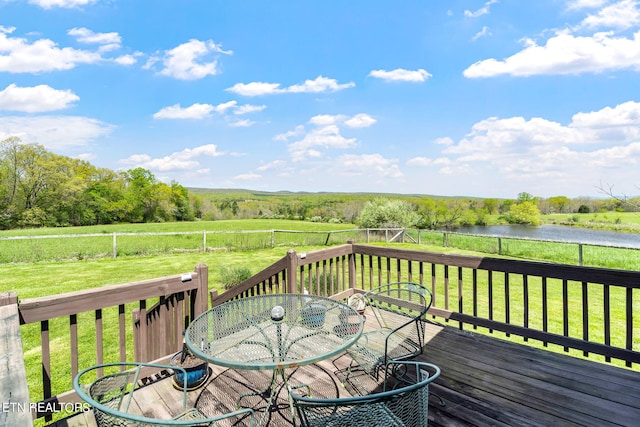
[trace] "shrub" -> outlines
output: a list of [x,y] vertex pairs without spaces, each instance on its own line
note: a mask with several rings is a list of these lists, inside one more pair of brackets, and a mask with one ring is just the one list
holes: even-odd
[[220,280],[223,285],[225,290],[231,289],[232,288],[246,280],[252,276],[251,270],[247,267],[222,267],[220,271]]

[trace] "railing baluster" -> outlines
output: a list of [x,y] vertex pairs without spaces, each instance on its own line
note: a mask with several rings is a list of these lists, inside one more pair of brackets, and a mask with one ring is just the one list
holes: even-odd
[[[102,313],[102,309],[96,309],[95,312],[95,321],[96,343],[96,364],[100,365],[104,363],[104,357],[103,348],[104,350],[103,341],[103,328]],[[103,370],[100,366],[97,370],[98,375],[101,376],[103,375]]]
[[[563,332],[563,336],[568,337],[569,335],[569,318],[568,295],[568,281],[565,279],[563,279],[562,284],[562,306]],[[569,352],[569,347],[565,346],[563,348],[565,352]]]
[[[603,307],[604,311],[603,315],[604,329],[604,344],[610,347],[611,343],[611,323],[610,300],[610,288],[609,284],[604,284],[603,289]],[[605,359],[607,362],[611,362],[611,358],[607,356]]]
[[70,343],[71,377],[71,381],[77,375],[78,371],[78,342],[77,319],[77,314],[73,314],[69,316],[70,336]]
[[[463,272],[462,267],[458,267],[458,310],[460,313],[464,313],[463,296]],[[459,322],[459,329],[462,330],[463,328],[463,322]]]
[[[588,287],[587,282],[582,281],[582,321],[583,339],[587,342],[589,339],[589,316],[588,293]],[[586,357],[590,354],[586,351],[583,351],[583,355]]]
[[[541,283],[542,291],[542,315],[543,323],[542,328],[544,332],[548,332],[548,292],[547,277],[542,277],[542,285]],[[543,340],[543,346],[546,347],[548,346],[548,342]]]
[[433,262],[431,265],[431,280],[433,299],[433,304],[431,304],[435,307],[438,307],[437,301],[436,280],[436,266]]
[[449,311],[449,299],[450,301],[449,294],[449,265],[444,265],[444,295],[445,309]]
[[[505,318],[505,323],[510,325],[510,294],[509,277],[509,273],[505,272],[504,275],[504,296]],[[507,332],[506,335],[508,337],[511,335]]]
[[[626,291],[626,349],[631,350],[633,349],[633,288],[627,288]],[[631,367],[631,362],[626,361],[625,365],[628,367]]]
[[[529,328],[529,292],[528,279],[528,275],[524,274],[522,275],[523,285],[523,325],[525,328]],[[526,342],[528,341],[528,337],[525,337],[524,340]]]
[[[43,393],[43,400],[49,399],[52,395],[51,378],[51,361],[50,350],[49,327],[49,321],[44,319],[41,323],[41,341],[42,363]],[[45,418],[46,421],[51,421],[52,419],[51,415],[47,415]]]
[[[126,341],[125,318],[125,305],[121,303],[118,307],[119,334],[119,352],[120,362],[124,362],[127,360],[126,349]],[[124,366],[122,366],[120,370],[124,370]]]
[[[478,316],[478,292],[477,273],[477,269],[474,268],[472,271],[472,300],[473,312],[473,316],[476,317]],[[477,329],[477,325],[473,324],[473,329]]]
[[[488,314],[489,320],[493,320],[493,271],[490,270],[486,273],[488,273]],[[494,331],[490,327],[489,332],[491,333]]]

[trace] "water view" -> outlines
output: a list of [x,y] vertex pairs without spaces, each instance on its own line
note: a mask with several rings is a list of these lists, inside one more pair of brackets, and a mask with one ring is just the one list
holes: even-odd
[[473,234],[478,234],[495,236],[516,237],[545,240],[550,240],[589,244],[617,246],[640,249],[640,234],[588,229],[568,226],[544,225],[539,227],[518,225],[498,225],[496,226],[467,226],[455,228],[455,232]]

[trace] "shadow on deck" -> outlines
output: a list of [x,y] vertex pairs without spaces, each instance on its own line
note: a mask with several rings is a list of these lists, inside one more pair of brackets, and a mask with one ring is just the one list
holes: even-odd
[[[447,404],[442,408],[436,399],[430,399],[429,420],[431,426],[626,426],[640,425],[640,372],[633,371],[505,341],[445,326],[427,324],[425,352],[418,359],[439,365],[443,373],[430,387],[430,392],[437,393]],[[267,385],[271,379],[270,372],[258,371],[236,371],[211,365],[211,375],[205,387],[189,393],[190,404],[200,407],[207,416],[236,409],[237,396],[250,390],[258,391]],[[335,376],[336,368],[330,359],[319,364],[288,371],[291,383],[307,383],[311,385],[315,397],[333,397],[349,395],[340,378]],[[170,394],[176,392],[168,379],[153,383],[153,398],[147,397],[144,404],[150,414],[162,413],[171,402]],[[265,415],[269,426],[292,426],[286,390],[280,389],[277,406]],[[58,422],[54,426],[96,426],[90,411]],[[266,400],[259,396],[243,398],[242,405],[255,408],[258,420],[266,411]],[[345,363],[347,358],[343,358],[335,363]]]

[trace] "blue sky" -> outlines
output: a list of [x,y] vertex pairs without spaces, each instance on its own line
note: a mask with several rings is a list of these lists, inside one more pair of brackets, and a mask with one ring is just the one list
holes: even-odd
[[602,196],[597,187],[613,185],[616,193],[635,196],[640,190],[640,0],[535,0],[361,1],[65,0],[0,0],[0,140],[16,135],[25,143],[38,143],[57,154],[84,159],[97,166],[120,170],[143,166],[164,182],[176,181],[186,187],[241,188],[269,191],[359,191],[512,198],[522,191],[538,196]]

